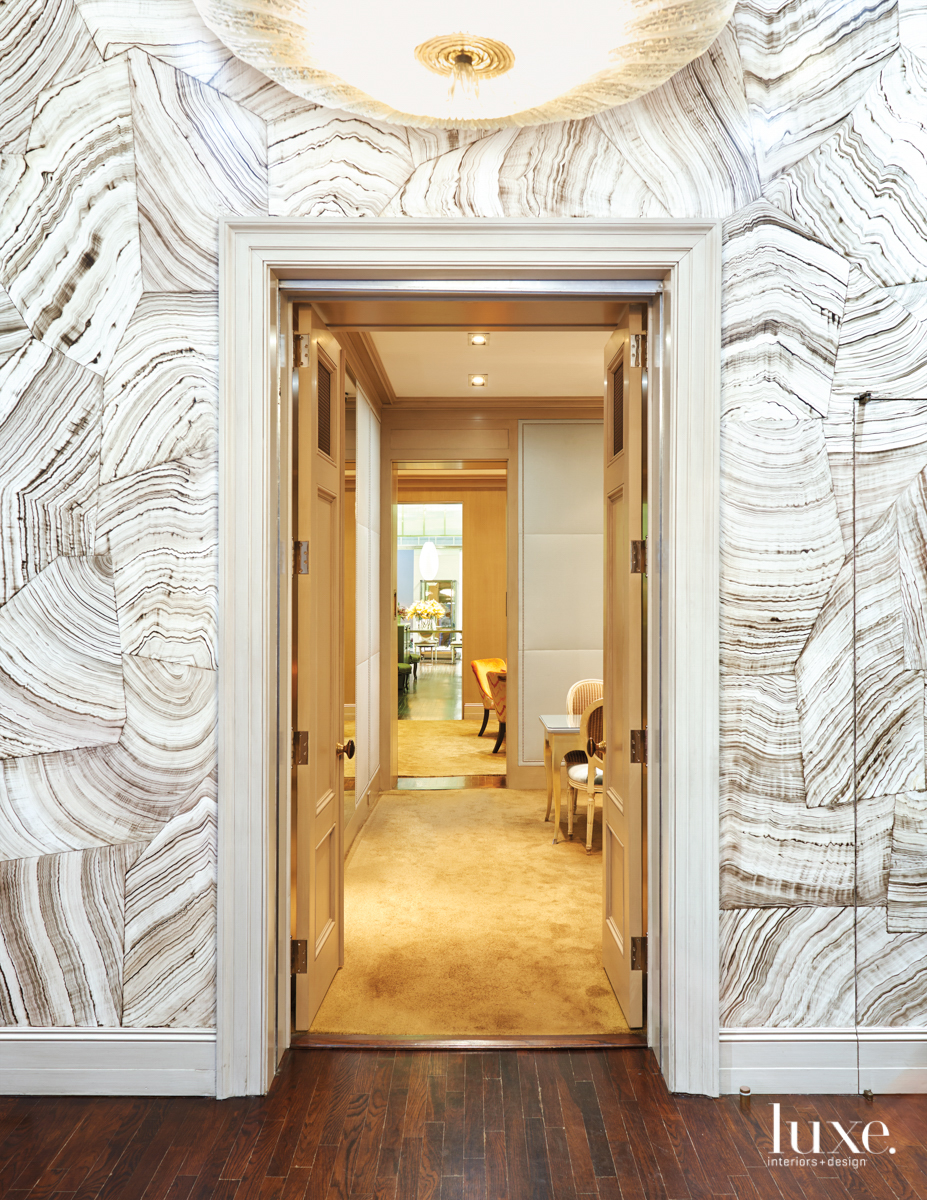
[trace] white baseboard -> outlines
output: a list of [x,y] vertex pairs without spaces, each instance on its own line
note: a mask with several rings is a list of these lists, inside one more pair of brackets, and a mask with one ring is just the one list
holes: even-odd
[[874,1093],[927,1093],[927,1028],[860,1028],[847,1027],[807,1029],[786,1028],[722,1029],[720,1035],[721,1094],[738,1093],[742,1086],[749,1087],[754,1094],[858,1094],[870,1088]]
[[8,1027],[0,1030],[0,1095],[165,1095],[214,1096],[216,1092],[216,1030],[194,1029],[138,1029],[116,1028],[31,1029]]

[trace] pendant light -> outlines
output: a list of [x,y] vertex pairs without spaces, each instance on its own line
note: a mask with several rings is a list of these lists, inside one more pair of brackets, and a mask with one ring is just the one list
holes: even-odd
[[426,541],[422,547],[419,558],[419,577],[425,581],[432,581],[436,579],[439,568],[439,557],[437,548],[434,542]]
[[536,0],[473,0],[467,3],[437,3],[433,0],[402,0],[388,5],[376,0],[194,0],[204,20],[232,52],[287,89],[318,104],[405,126],[491,129],[581,118],[626,102],[657,87],[708,48],[730,18],[735,0]]

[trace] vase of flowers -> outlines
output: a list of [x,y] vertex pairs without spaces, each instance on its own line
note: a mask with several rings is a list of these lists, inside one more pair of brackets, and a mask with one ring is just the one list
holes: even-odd
[[434,600],[421,600],[415,602],[406,609],[406,615],[415,621],[414,628],[421,630],[433,630],[435,626],[435,621],[445,615],[445,609],[440,603]]

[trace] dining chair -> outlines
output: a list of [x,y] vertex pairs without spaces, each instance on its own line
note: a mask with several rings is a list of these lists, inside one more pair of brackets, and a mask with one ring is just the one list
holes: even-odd
[[598,698],[583,711],[581,723],[581,736],[584,742],[595,749],[595,754],[585,754],[586,762],[573,764],[568,769],[568,778],[571,794],[568,810],[568,838],[572,839],[573,811],[580,790],[585,791],[587,804],[586,853],[591,854],[596,796],[604,792],[604,748],[603,744],[604,728],[604,701]]
[[[565,706],[566,713],[573,715],[581,715],[590,704],[604,696],[604,680],[590,678],[581,680],[575,683],[568,689]],[[585,763],[587,759],[585,752],[581,751],[569,751],[564,758],[568,768],[572,765]],[[549,820],[553,801],[549,797],[545,820]],[[556,771],[560,771],[560,762],[553,765]],[[574,813],[575,811],[575,796],[574,798]]]
[[497,738],[492,753],[497,754],[506,736],[506,698],[507,676],[506,671],[487,671],[487,679],[499,723]]
[[471,660],[471,668],[475,676],[484,708],[483,720],[478,735],[483,736],[490,714],[494,708],[492,696],[487,678],[487,671],[506,671],[506,660],[498,658],[481,659]]

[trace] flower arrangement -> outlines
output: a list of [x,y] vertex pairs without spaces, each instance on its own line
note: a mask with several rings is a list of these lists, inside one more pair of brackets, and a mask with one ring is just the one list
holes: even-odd
[[406,610],[406,615],[413,618],[431,620],[445,616],[445,608],[438,602],[434,600],[421,600],[413,603]]

